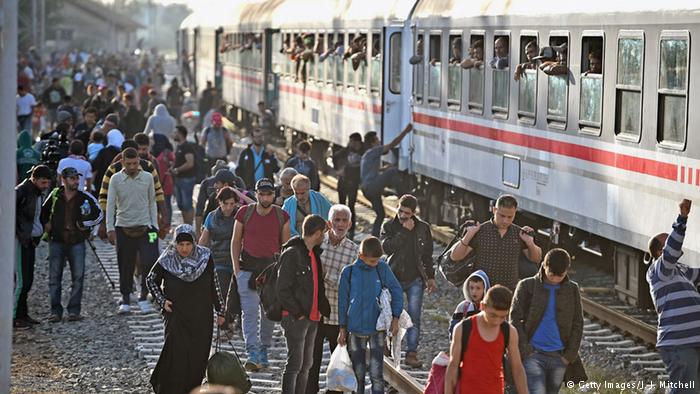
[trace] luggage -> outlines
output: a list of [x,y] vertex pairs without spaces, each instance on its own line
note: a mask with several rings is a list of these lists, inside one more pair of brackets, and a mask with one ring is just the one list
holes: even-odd
[[216,336],[215,354],[210,357],[207,366],[206,374],[208,383],[213,384],[233,387],[239,390],[244,394],[249,392],[252,387],[252,384],[242,363],[233,345],[229,342],[233,349],[233,353],[220,350],[219,330],[217,327]]
[[441,273],[447,281],[457,287],[461,287],[464,282],[468,277],[475,270],[474,266],[476,254],[475,254],[474,250],[462,260],[458,261],[453,261],[450,257],[450,251],[453,245],[463,237],[468,227],[475,224],[471,220],[464,223],[457,232],[457,233],[450,243],[444,249],[440,256],[438,256],[436,262]]

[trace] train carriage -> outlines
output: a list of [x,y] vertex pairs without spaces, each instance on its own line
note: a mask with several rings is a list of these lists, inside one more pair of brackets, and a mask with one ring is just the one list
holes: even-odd
[[[697,198],[700,181],[700,147],[691,131],[700,127],[700,113],[690,110],[698,100],[698,81],[690,75],[700,55],[691,38],[700,33],[700,7],[688,0],[672,0],[654,5],[595,0],[577,3],[558,3],[511,0],[472,2],[452,0],[396,0],[381,2],[354,0],[315,2],[308,0],[270,0],[255,4],[247,13],[239,13],[223,27],[243,34],[242,39],[260,34],[262,46],[254,69],[239,66],[252,53],[237,58],[237,65],[224,66],[223,93],[228,103],[256,115],[253,103],[263,99],[277,111],[279,125],[329,144],[344,145],[351,132],[381,131],[384,141],[391,140],[408,121],[414,121],[416,131],[400,146],[398,165],[410,173],[419,190],[422,215],[434,223],[455,224],[466,217],[486,218],[490,202],[502,193],[516,194],[525,213],[521,218],[538,227],[541,239],[584,251],[615,267],[618,292],[630,301],[648,307],[642,260],[648,237],[668,228],[675,211],[675,202],[684,197]],[[366,42],[367,58],[354,67],[351,59],[325,54],[339,43],[345,50],[360,36]],[[552,59],[551,76],[536,67],[527,67],[514,78],[517,65],[527,63],[528,44]],[[298,40],[312,52],[302,78],[288,52]],[[686,262],[700,267],[700,234],[689,232],[685,244]],[[227,94],[230,71],[243,68],[249,71],[233,79],[242,88]],[[480,51],[482,63],[470,61]]]

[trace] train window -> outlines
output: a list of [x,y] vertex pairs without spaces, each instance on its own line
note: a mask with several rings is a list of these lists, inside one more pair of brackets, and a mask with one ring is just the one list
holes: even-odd
[[615,133],[622,138],[639,141],[641,135],[642,107],[642,95],[644,48],[644,37],[642,32],[621,32],[618,41],[615,116]]
[[343,86],[344,70],[344,62],[343,60],[345,52],[346,45],[345,40],[345,34],[340,33],[342,34],[338,34],[336,43],[337,47],[336,51],[337,55],[334,60],[335,76],[336,86],[341,87]]
[[351,58],[353,70],[356,70],[358,80],[357,84],[359,89],[364,92],[367,88],[368,66],[368,41],[367,34],[360,34],[358,39],[353,43],[353,54]]
[[353,43],[355,39],[355,34],[351,33],[347,35],[347,39],[346,50],[344,57],[343,65],[345,80],[345,86],[348,88],[353,88],[355,84],[355,74],[352,70],[352,62],[350,58],[353,53],[352,49]]
[[424,83],[424,59],[423,55],[424,49],[424,32],[419,31],[416,37],[414,51],[414,55],[409,61],[415,66],[413,74],[413,91],[415,102],[418,104],[422,103]]
[[470,111],[479,114],[483,114],[484,86],[483,49],[484,34],[472,34],[470,38],[470,57],[462,62],[462,67],[467,68],[465,64],[468,60],[471,67],[469,67],[469,89],[468,106]]
[[581,65],[579,113],[579,127],[582,132],[600,135],[602,118],[603,86],[603,64],[604,42],[603,33],[596,33],[598,36],[587,36],[585,31],[582,40]]
[[660,46],[659,82],[658,87],[658,133],[657,138],[659,142],[677,149],[684,149],[686,136],[687,106],[688,61],[689,57],[689,37],[687,32],[662,32]]
[[440,105],[441,68],[441,34],[431,34],[429,37],[429,43],[428,86],[428,103]]
[[493,71],[492,90],[492,113],[497,117],[506,118],[508,114],[509,102],[510,70],[509,65],[509,50],[510,46],[509,35],[505,34],[494,34],[494,47],[493,58],[488,62]]
[[450,45],[450,50],[448,70],[448,109],[459,111],[461,107],[462,81],[462,69],[460,65],[462,60],[463,44],[461,34],[452,34],[449,39]]
[[548,74],[547,116],[549,126],[559,129],[565,129],[568,106],[568,80],[569,76],[568,67],[568,36],[551,36],[549,44],[556,56],[543,59],[543,67],[552,70],[559,70],[563,72],[553,71]]
[[372,33],[371,49],[372,47],[371,53],[368,52],[368,57],[371,56],[370,59],[370,88],[372,93],[378,95],[381,89],[382,61],[382,44],[381,35],[378,33]]
[[325,39],[326,45],[325,50],[319,57],[319,62],[324,63],[325,75],[325,79],[326,83],[332,85],[335,74],[334,61],[337,56],[336,53],[336,40],[334,34],[330,33],[327,34]]
[[390,63],[389,90],[394,94],[401,94],[401,44],[402,34],[398,32],[390,35]]
[[532,59],[537,56],[539,51],[538,46],[537,36],[533,35],[522,35],[520,38],[520,55],[519,62],[514,73],[514,79],[519,82],[518,103],[518,119],[529,124],[534,124],[536,116],[537,72],[537,60]]
[[273,63],[272,66],[272,72],[279,75],[282,71],[282,67],[284,56],[282,52],[283,44],[283,36],[280,32],[276,32],[272,34],[271,42],[272,48],[271,47]]

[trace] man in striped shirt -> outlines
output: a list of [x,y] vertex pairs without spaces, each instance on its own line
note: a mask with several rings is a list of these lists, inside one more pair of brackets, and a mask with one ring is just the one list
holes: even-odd
[[647,276],[653,301],[659,316],[658,325],[657,348],[661,355],[670,376],[671,393],[697,393],[698,370],[700,363],[700,295],[696,287],[700,284],[700,269],[688,267],[678,261],[682,254],[682,247],[686,230],[686,224],[692,201],[685,199],[679,205],[679,215],[674,224],[672,234],[661,233],[649,240],[649,253],[654,258],[647,272]]
[[[330,231],[326,234],[322,244],[323,254],[322,263],[324,278],[325,295],[330,304],[331,310],[330,316],[319,324],[315,340],[313,356],[314,360],[309,375],[306,393],[319,393],[319,376],[322,358],[324,340],[328,340],[331,352],[336,348],[339,331],[338,314],[338,290],[341,272],[345,266],[353,264],[358,257],[359,253],[358,245],[348,238],[347,235],[352,225],[352,213],[347,205],[337,204],[331,207],[329,213],[329,221]],[[331,390],[326,393],[337,393]]]

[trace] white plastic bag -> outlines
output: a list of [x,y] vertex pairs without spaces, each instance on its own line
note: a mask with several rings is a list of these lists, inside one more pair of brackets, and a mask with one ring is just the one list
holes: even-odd
[[346,346],[342,346],[338,345],[331,355],[328,367],[326,373],[326,389],[330,391],[353,392],[357,390],[357,382],[350,357]]

